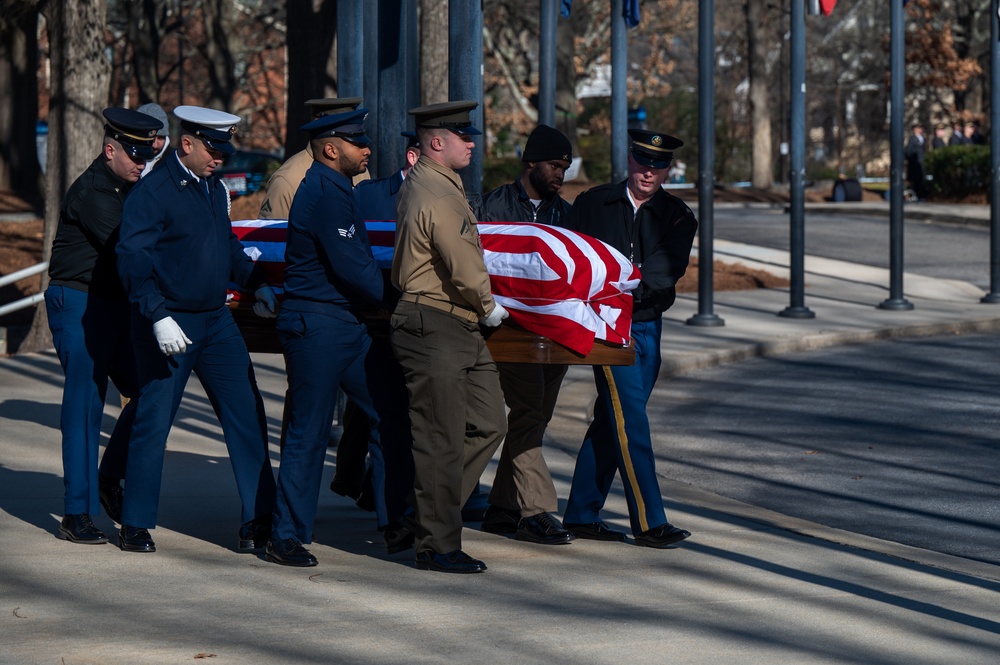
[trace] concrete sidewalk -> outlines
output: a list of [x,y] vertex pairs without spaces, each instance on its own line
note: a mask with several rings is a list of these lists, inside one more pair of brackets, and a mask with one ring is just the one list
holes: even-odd
[[[464,547],[491,567],[483,576],[452,576],[414,570],[411,552],[387,557],[371,516],[323,489],[317,526],[317,569],[288,569],[233,551],[240,507],[218,425],[201,387],[189,385],[167,452],[156,554],[125,554],[113,546],[77,546],[55,539],[62,507],[58,420],[62,375],[54,353],[0,359],[0,663],[180,663],[203,658],[212,663],[752,663],[995,663],[1000,652],[999,567],[839,531],[733,501],[681,483],[662,481],[670,520],[695,534],[678,549],[664,551],[587,540],[549,549],[467,529]],[[907,275],[903,286],[915,309],[904,313],[876,308],[888,295],[886,271],[810,257],[806,262],[806,305],[817,314],[811,321],[777,317],[790,302],[784,289],[717,293],[714,308],[726,326],[708,329],[683,324],[697,309],[696,299],[683,296],[668,314],[664,335],[664,373],[686,372],[722,362],[889,337],[1000,330],[1000,309],[977,302],[982,292],[969,285]],[[565,498],[594,390],[590,370],[571,368],[549,433],[546,454],[561,497]],[[285,379],[280,357],[257,355],[255,361],[270,420],[274,461]],[[716,256],[780,273],[788,264],[786,253],[716,241]],[[628,518],[619,484],[607,505],[607,520],[627,530]],[[110,431],[116,410],[109,408],[104,431]],[[324,483],[333,475],[333,456],[328,457]],[[102,515],[97,525],[112,533],[113,525]]]

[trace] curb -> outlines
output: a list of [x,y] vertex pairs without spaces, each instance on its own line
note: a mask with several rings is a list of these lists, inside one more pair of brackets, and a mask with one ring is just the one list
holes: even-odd
[[740,345],[733,348],[719,348],[687,353],[682,357],[663,357],[660,377],[676,376],[698,370],[760,357],[773,357],[840,346],[855,345],[892,339],[941,336],[955,334],[987,333],[1000,332],[1000,318],[979,320],[931,323],[879,329],[867,331],[827,332]]

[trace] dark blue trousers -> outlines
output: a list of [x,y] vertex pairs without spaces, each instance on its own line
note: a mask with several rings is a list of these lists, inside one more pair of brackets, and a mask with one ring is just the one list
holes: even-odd
[[[284,353],[292,409],[281,454],[272,536],[278,540],[293,539],[305,544],[311,543],[338,386],[369,420],[373,428],[369,443],[369,455],[372,461],[372,481],[376,497],[384,497],[385,483],[384,462],[377,428],[379,424],[369,381],[374,380],[376,372],[369,372],[371,340],[364,325],[351,313],[335,305],[297,300],[285,300],[279,313],[276,328]],[[384,501],[377,501],[380,523],[386,518]]]
[[[124,477],[128,443],[136,410],[135,397],[138,393],[135,362],[129,333],[130,315],[128,303],[62,286],[50,285],[45,294],[46,309],[55,347],[65,374],[65,381],[61,412],[62,452],[65,491],[64,514],[99,514],[98,472],[114,481]],[[120,393],[131,400],[123,409],[111,435],[98,470],[98,456],[107,387],[109,377]]]
[[587,432],[578,456],[564,521],[571,524],[596,522],[608,496],[616,471],[621,475],[633,533],[637,534],[667,523],[661,492],[656,474],[649,422],[646,411],[647,404],[657,378],[661,363],[660,346],[662,320],[632,323],[632,336],[635,342],[636,364],[631,366],[594,366],[597,395],[594,418]]
[[134,527],[153,528],[156,524],[164,455],[169,431],[178,409],[188,378],[193,371],[201,382],[221,424],[242,504],[242,523],[271,514],[274,505],[275,483],[268,452],[265,416],[252,365],[243,338],[226,306],[211,311],[194,313],[170,312],[171,316],[192,342],[182,354],[166,356],[159,351],[149,320],[135,313],[132,330],[140,387],[135,423],[130,443],[122,517],[122,523]]

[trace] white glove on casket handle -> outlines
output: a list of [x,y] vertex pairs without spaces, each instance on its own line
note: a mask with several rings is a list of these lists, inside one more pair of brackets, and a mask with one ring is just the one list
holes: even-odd
[[508,312],[499,302],[495,302],[495,306],[489,315],[482,320],[482,324],[491,328],[497,327],[501,324],[502,320],[509,316]]
[[277,314],[277,303],[276,296],[270,286],[266,284],[257,289],[254,294],[257,301],[253,306],[253,310],[256,315],[263,318],[276,318]]
[[153,323],[153,332],[162,353],[168,356],[185,352],[188,344],[193,342],[186,336],[181,328],[170,316]]

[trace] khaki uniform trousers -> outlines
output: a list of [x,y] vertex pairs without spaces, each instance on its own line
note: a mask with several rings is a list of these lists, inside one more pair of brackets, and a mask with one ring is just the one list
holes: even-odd
[[545,512],[555,512],[558,507],[556,491],[548,468],[542,453],[543,436],[554,410],[562,380],[567,372],[566,365],[514,363],[498,363],[501,384],[508,409],[508,432],[503,444],[498,467],[489,499],[491,505],[510,510],[519,510],[522,517],[530,517]]
[[507,431],[504,404],[497,370],[477,324],[429,306],[400,301],[391,319],[390,341],[406,377],[413,439],[414,481],[417,533],[417,551],[450,552],[461,548],[462,506],[472,492]]

